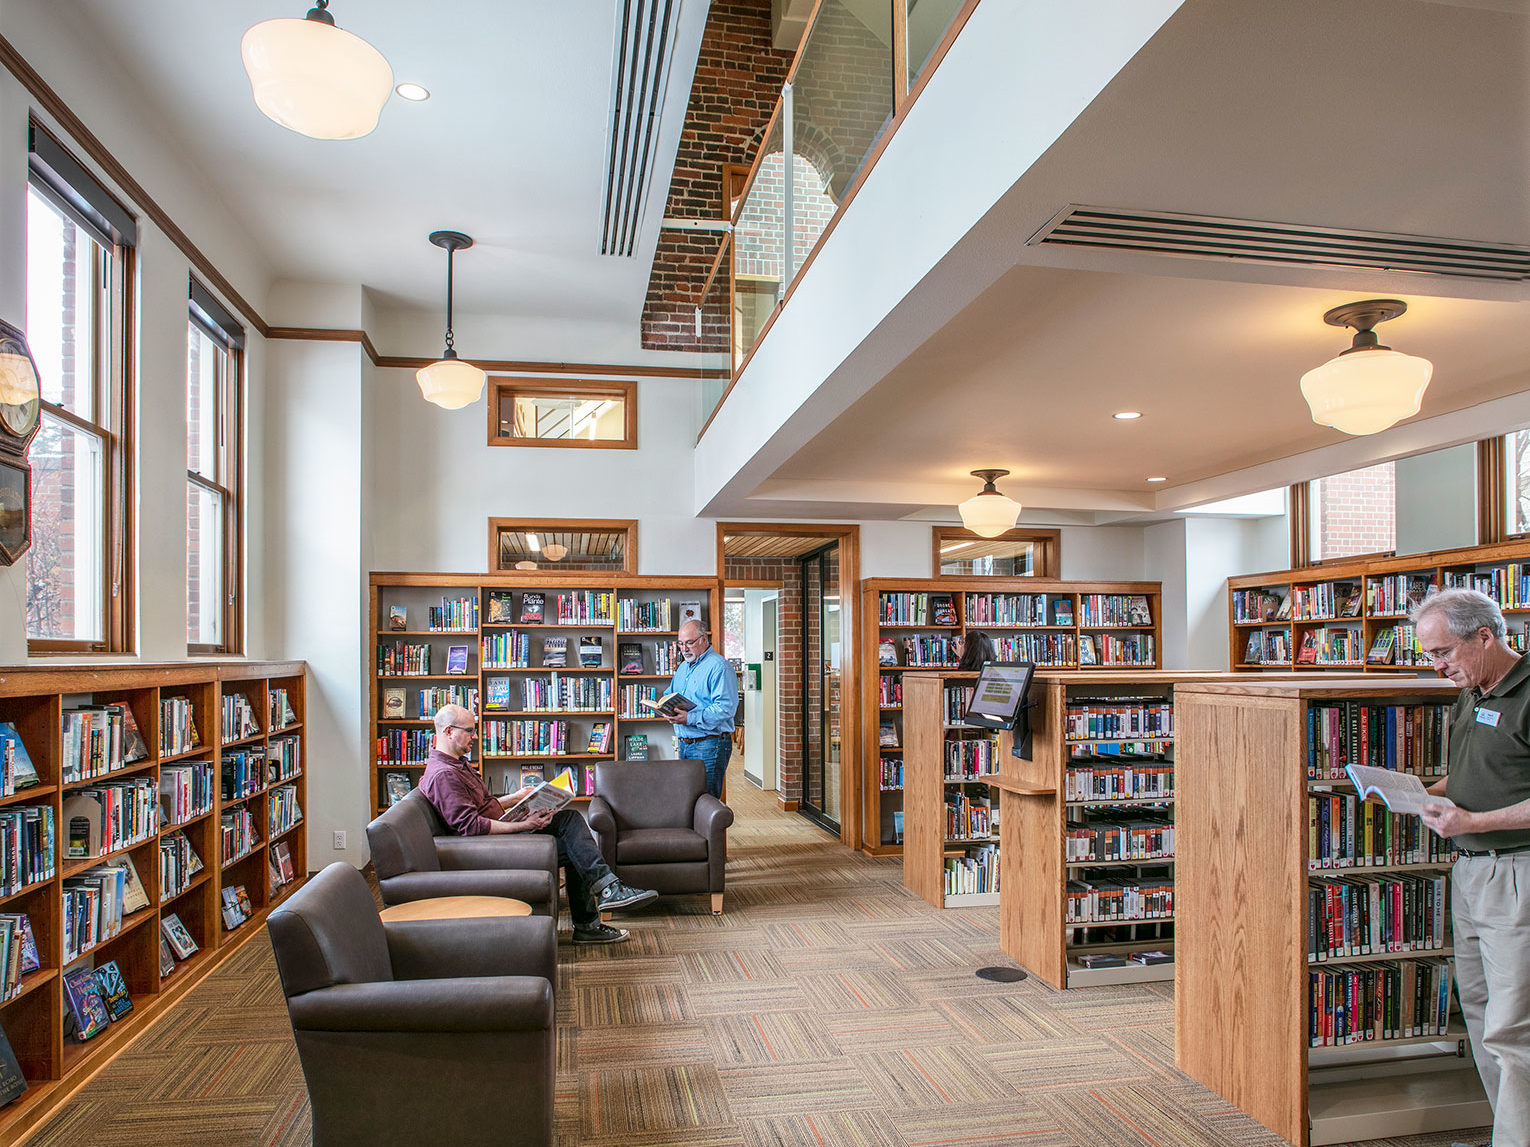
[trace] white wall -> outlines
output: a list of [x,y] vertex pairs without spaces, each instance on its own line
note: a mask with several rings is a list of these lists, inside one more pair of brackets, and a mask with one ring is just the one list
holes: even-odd
[[1476,444],[1465,444],[1397,460],[1395,464],[1396,524],[1396,552],[1401,555],[1476,545]]
[[1160,664],[1165,669],[1187,669],[1187,566],[1191,564],[1187,552],[1187,532],[1185,519],[1179,518],[1148,527],[1144,532],[1145,566],[1144,578],[1161,582],[1160,615],[1159,619],[1161,639]]

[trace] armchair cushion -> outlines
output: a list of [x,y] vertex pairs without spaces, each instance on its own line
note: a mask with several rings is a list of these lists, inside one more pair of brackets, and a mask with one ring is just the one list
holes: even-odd
[[487,869],[524,869],[557,872],[557,845],[553,837],[532,833],[517,834],[470,837],[448,835],[433,838],[439,865],[444,870]]
[[380,881],[406,872],[432,871],[441,868],[430,824],[421,806],[429,807],[429,802],[415,789],[407,797],[385,810],[366,827],[371,860]]
[[294,1031],[458,1033],[546,1031],[554,1022],[553,990],[547,979],[537,976],[503,976],[346,984],[320,989],[288,999],[289,1011]]
[[373,896],[360,872],[341,862],[335,862],[313,877],[286,902],[271,912],[267,922],[284,991],[289,998],[330,985],[392,980],[392,973],[387,944]]
[[391,922],[383,925],[394,976],[399,980],[476,977],[540,976],[556,984],[557,924],[548,917],[489,917],[431,921],[425,920]]
[[648,829],[630,829],[616,836],[616,859],[619,864],[641,864],[683,861],[706,861],[708,853],[708,841],[699,833],[689,828],[652,828]]

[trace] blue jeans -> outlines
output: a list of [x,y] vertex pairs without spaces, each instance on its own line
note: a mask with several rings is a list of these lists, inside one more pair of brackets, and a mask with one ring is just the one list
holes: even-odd
[[591,924],[599,919],[596,896],[617,877],[604,862],[586,822],[578,812],[568,808],[558,811],[546,827],[534,831],[555,837],[558,861],[564,869],[571,914],[575,926]]
[[724,779],[731,755],[732,747],[731,735],[702,739],[680,739],[680,758],[698,760],[704,762],[707,791],[715,797],[721,798]]

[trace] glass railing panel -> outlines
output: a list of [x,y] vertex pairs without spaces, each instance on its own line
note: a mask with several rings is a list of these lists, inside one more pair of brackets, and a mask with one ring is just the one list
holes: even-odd
[[893,3],[904,4],[910,0],[823,0],[799,52],[792,82],[793,218],[795,272],[822,233],[843,196],[860,173],[870,153],[890,126],[894,112]]
[[737,370],[749,353],[783,296],[785,277],[785,171],[781,118],[778,114],[761,148],[759,161],[733,227],[733,370]]
[[923,74],[953,21],[964,5],[964,0],[907,0],[907,43],[908,85],[911,90]]
[[696,347],[700,354],[698,364],[703,373],[701,381],[702,411],[699,426],[704,424],[721,400],[730,382],[733,363],[731,350],[733,317],[730,305],[730,239],[725,236],[709,271],[709,278],[702,286],[697,306],[696,325]]

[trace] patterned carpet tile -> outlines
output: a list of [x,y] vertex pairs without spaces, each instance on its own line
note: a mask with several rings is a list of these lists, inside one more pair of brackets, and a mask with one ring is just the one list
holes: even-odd
[[731,1125],[733,1118],[715,1066],[707,1061],[684,1065],[596,1070],[581,1073],[579,1093],[580,1129],[582,1136],[632,1136],[655,1131],[677,1131]]
[[914,939],[891,939],[884,929],[882,934],[873,938],[870,945],[888,963],[901,972],[915,974],[928,971],[955,974],[958,969],[971,976],[970,966],[974,956],[971,945],[943,934]]
[[961,1041],[962,1035],[933,1005],[920,1006],[883,1012],[860,1012],[822,1017],[823,1027],[844,1047],[864,1051],[894,1050],[931,1044],[948,1044]]
[[766,950],[770,947],[765,928],[752,925],[740,917],[725,914],[730,927],[715,929],[672,929],[661,934],[665,951],[674,956],[690,952],[744,948],[756,951]]
[[226,1147],[264,1145],[292,1147],[310,1143],[309,1114],[305,1096],[289,1096],[279,1103],[268,1097],[263,1101],[240,1101],[231,1097],[222,1096],[178,1101],[173,1114],[149,1108],[123,1110],[120,1104],[77,1100],[27,1141],[30,1147],[75,1147],[86,1142],[95,1147],[140,1147],[149,1144],[192,1147],[212,1140]]
[[829,974],[799,976],[797,982],[810,1006],[826,1014],[853,1010],[876,1011],[911,1008],[917,1003],[911,992],[901,984],[893,970],[873,967],[856,967]]
[[1006,1100],[967,1104],[958,1107],[942,1106],[898,1112],[895,1117],[895,1123],[907,1147],[1004,1147],[1011,1145],[1030,1147],[1079,1147],[1079,1142],[1061,1127],[1051,1112],[1036,1105],[1023,1096],[1014,1096]]
[[812,1005],[805,997],[797,980],[785,978],[771,981],[759,981],[689,986],[688,993],[692,1014],[697,1017],[721,1016],[811,1009]]
[[826,1032],[816,1018],[801,1012],[779,1012],[748,1015],[726,1015],[704,1021],[714,1056],[719,1066],[736,1066],[833,1059],[841,1055],[843,1050],[838,1040]]
[[883,962],[879,953],[867,946],[836,948],[808,948],[785,950],[776,953],[774,957],[787,975],[819,974],[837,971],[848,966],[882,966]]
[[1086,1037],[1060,1040],[1039,1040],[1035,1042],[980,1049],[980,1053],[994,1072],[1020,1090],[1042,1088],[1055,1090],[1088,1088],[1139,1082],[1148,1078],[1147,1071],[1131,1064],[1124,1064],[1116,1048],[1105,1041]]
[[670,983],[647,983],[636,981],[630,983],[574,988],[570,993],[574,1002],[574,1021],[581,1030],[597,1026],[636,1025],[690,1022],[693,1018],[688,993],[682,985]]
[[964,998],[955,996],[937,1000],[934,1006],[960,1033],[978,1044],[997,1045],[1044,1040],[1063,1040],[1080,1037],[1081,1033],[1071,1024],[1061,1019],[1041,1001],[1031,1001],[1017,993],[987,995],[975,992]]
[[799,1062],[790,1064],[719,1069],[718,1074],[730,1108],[740,1121],[777,1117],[781,1115],[809,1115],[851,1109],[875,1109],[883,1104],[882,1096],[861,1076],[858,1064],[852,1058],[842,1057],[818,1063]]
[[885,1096],[890,1109],[924,1108],[939,1105],[952,1106],[1014,1099],[1016,1090],[988,1066],[973,1050],[965,1046],[920,1044],[922,1046],[855,1055],[866,1076]]
[[759,980],[773,980],[782,978],[783,971],[774,954],[766,950],[740,947],[685,953],[676,961],[688,983],[735,983]]
[[665,1024],[580,1027],[577,1032],[575,1057],[579,1071],[624,1067],[639,1063],[649,1067],[677,1064],[688,1064],[712,1059],[712,1048],[709,1030],[700,1024],[666,1023]]
[[779,1117],[766,1117],[750,1120],[745,1126],[745,1142],[751,1147],[798,1147],[833,1144],[848,1147],[904,1147],[905,1141],[888,1114],[877,1110],[841,1110]]
[[805,919],[799,918],[765,925],[764,930],[768,947],[778,953],[787,950],[818,947],[837,949],[857,947],[859,942],[852,939],[838,921],[831,919]]
[[1040,1096],[1038,1102],[1052,1112],[1064,1128],[1072,1130],[1078,1142],[1141,1142],[1163,1147],[1226,1147],[1231,1143],[1243,1147],[1281,1147],[1285,1142],[1245,1115],[1218,1127],[1186,1112],[1160,1083],[1149,1081],[1139,1085],[1097,1087],[1065,1097],[1056,1093]]
[[591,1136],[583,1134],[577,1127],[571,1130],[555,1129],[552,1147],[748,1147],[740,1129],[736,1126],[702,1128],[658,1129],[640,1132],[623,1132],[613,1135]]
[[560,967],[559,988],[593,987],[639,980],[656,983],[683,981],[687,974],[679,957],[672,955],[645,955],[631,949],[628,944],[611,946],[627,948],[626,959],[586,960]]

